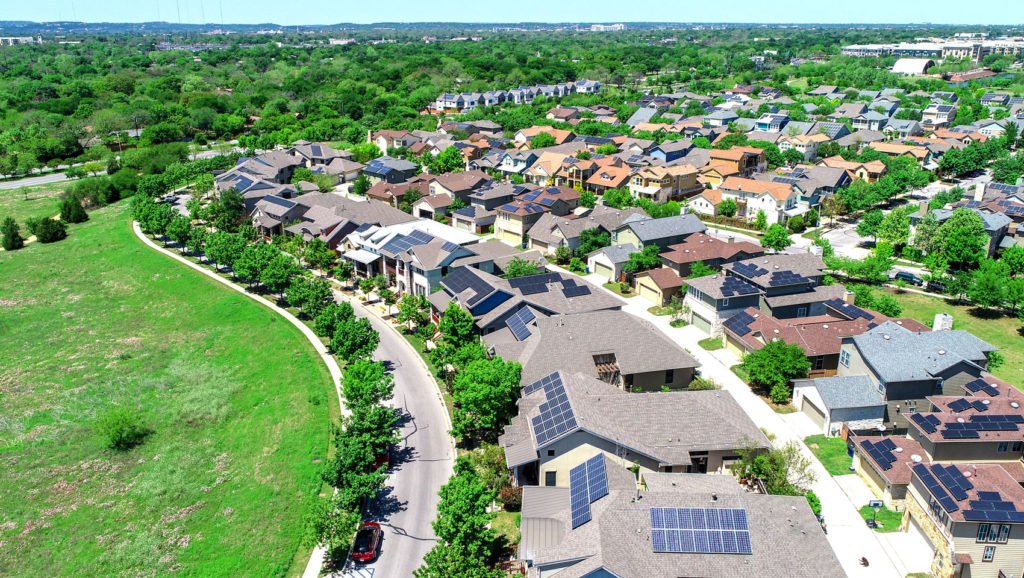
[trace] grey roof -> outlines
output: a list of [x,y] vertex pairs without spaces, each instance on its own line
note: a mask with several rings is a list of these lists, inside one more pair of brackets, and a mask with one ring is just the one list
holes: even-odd
[[[496,354],[507,359],[517,359],[522,365],[522,383],[531,383],[558,370],[598,377],[594,356],[601,354],[614,354],[620,373],[626,375],[650,372],[696,368],[700,365],[692,356],[649,323],[619,310],[606,310],[578,314],[538,318],[531,336],[525,340],[525,348],[499,343],[494,344]],[[490,343],[489,335],[483,338]]]
[[791,121],[786,125],[785,130],[786,134],[794,133],[797,135],[804,135],[809,134],[814,127],[815,123],[814,122],[796,121]]
[[716,110],[706,115],[705,114],[705,119],[713,119],[720,120],[728,122],[739,118],[737,114],[733,111],[729,110]]
[[745,491],[735,477],[727,475],[712,475],[693,473],[680,473],[650,472],[644,471],[641,475],[641,484],[644,489],[651,492],[670,491],[678,491],[683,490],[695,492],[720,493],[741,493]]
[[756,119],[740,117],[733,121],[733,124],[742,132],[748,132],[754,128],[756,124],[757,120]]
[[[993,232],[1009,226],[1012,220],[1003,213],[992,213],[980,210],[976,208],[968,208],[972,211],[979,215],[983,220],[986,231]],[[943,222],[951,217],[954,211],[946,209],[937,209],[932,211],[933,214],[939,222]]]
[[[731,274],[740,276],[762,286],[767,286],[769,281],[773,274],[783,271],[789,271],[805,277],[820,277],[826,267],[821,258],[811,253],[799,253],[795,254],[783,254],[765,255],[723,265],[723,269]],[[739,275],[736,269],[737,265],[754,265],[764,272],[755,276]]]
[[[686,282],[687,286],[693,288],[698,291],[715,299],[723,299],[725,296],[722,290],[726,276],[721,274],[717,274],[693,279],[688,279]],[[761,291],[756,287],[751,284],[752,290],[750,294],[755,294]]]
[[832,139],[836,139],[837,135],[846,128],[844,124],[833,122],[816,122],[811,132],[811,134],[819,133],[827,136]]
[[809,380],[818,392],[827,408],[831,411],[837,409],[876,407],[880,409],[877,417],[881,417],[884,410],[885,402],[877,388],[869,377],[864,375],[852,375],[850,376],[836,376]]
[[649,121],[658,113],[658,109],[647,107],[641,107],[627,119],[626,124],[632,127],[636,127],[638,125]]
[[765,298],[765,301],[771,309],[779,307],[806,304],[822,303],[834,299],[842,299],[846,293],[846,289],[841,285],[828,285],[826,286],[819,286],[810,291],[788,294]]
[[295,198],[295,203],[309,208],[303,218],[316,222],[324,228],[340,221],[347,220],[360,224],[389,225],[411,221],[415,218],[385,203],[372,200],[358,201],[330,193],[310,192]]
[[841,146],[848,147],[863,143],[870,143],[885,140],[886,136],[881,132],[873,130],[863,129],[844,136],[835,141]]
[[913,332],[893,322],[886,322],[865,333],[850,338],[865,361],[879,378],[887,382],[911,381],[932,379],[957,364],[966,363],[974,365],[985,362],[987,352],[996,351],[995,347],[963,330],[920,332]]
[[[585,215],[573,218],[562,216],[557,216],[549,212],[542,215],[534,225],[529,229],[528,234],[530,238],[549,244],[553,243],[557,244],[564,240],[576,239],[584,230],[596,228],[602,229],[610,233],[623,224],[630,215],[638,214],[644,215],[642,209],[636,208],[629,208],[621,210],[602,205],[598,205]],[[556,231],[561,234],[555,236]]]
[[[691,463],[690,451],[730,451],[753,444],[758,447],[770,447],[767,438],[727,391],[712,390],[640,393],[629,393],[589,375],[557,372],[561,378],[579,429],[585,431],[666,465],[687,465]],[[520,411],[498,441],[506,450],[506,461],[510,466],[519,465],[510,458],[524,454],[524,446],[535,452],[556,441],[563,440],[577,430],[571,430],[542,444],[537,439],[530,422],[540,411],[538,406],[546,399],[544,389],[539,389],[519,400]]]
[[680,235],[686,235],[705,231],[706,227],[693,213],[656,219],[649,219],[627,223],[622,226],[630,228],[641,242],[662,239]]
[[[739,492],[717,492],[714,501],[696,476],[681,476],[675,486],[640,492],[633,488],[619,486],[616,470],[624,469],[606,459],[610,493],[590,504],[592,520],[572,529],[568,512],[563,515],[566,522],[563,539],[557,544],[539,548],[529,575],[536,578],[540,573],[564,566],[558,573],[559,578],[574,578],[602,576],[661,578],[676,578],[680,576],[762,578],[780,576],[799,578],[839,577],[846,575],[803,496],[778,496]],[[651,547],[651,507],[688,508],[737,508],[746,511],[751,544],[751,555],[678,553],[655,553]],[[565,499],[563,508],[570,510],[570,499]],[[704,475],[709,478],[726,476]]]
[[631,254],[638,251],[637,247],[631,244],[613,245],[599,249],[591,253],[588,257],[603,253],[607,256],[610,262],[615,263],[624,263],[628,261]]

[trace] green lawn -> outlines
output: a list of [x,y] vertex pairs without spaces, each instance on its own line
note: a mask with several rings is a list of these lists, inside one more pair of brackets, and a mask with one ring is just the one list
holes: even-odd
[[[275,313],[146,247],[131,233],[126,203],[92,213],[90,223],[71,226],[69,239],[50,245],[33,244],[14,253],[0,253],[0,327],[5,345],[0,354],[0,544],[0,576],[149,576],[173,574],[185,576],[276,576],[300,574],[309,554],[300,545],[304,513],[321,489],[317,472],[328,451],[329,414],[337,414],[337,402],[327,369],[302,334]],[[153,433],[138,448],[124,453],[109,451],[92,426],[97,415],[117,404],[138,410]]]
[[24,227],[24,222],[27,218],[53,216],[59,212],[60,196],[69,184],[65,182],[6,190],[0,190],[0,221],[10,215],[22,226],[22,234],[27,236],[28,234]]
[[697,343],[704,349],[710,351],[718,350],[724,347],[723,343],[723,339],[720,337],[710,337],[701,340]]
[[850,474],[851,459],[847,454],[847,446],[845,441],[840,438],[827,438],[822,435],[814,435],[803,439],[806,444],[827,470],[833,476]]
[[859,509],[860,516],[865,520],[875,519],[879,525],[875,531],[884,533],[898,531],[904,514],[882,507],[876,515],[873,508],[869,506],[865,506]]
[[498,511],[492,521],[492,528],[499,537],[503,537],[507,544],[518,544],[521,537],[519,528],[520,526],[521,514],[517,512]]
[[658,316],[668,316],[672,315],[676,311],[670,307],[655,306],[650,307],[646,310],[652,314]]
[[609,282],[610,283],[604,283],[603,287],[611,291],[616,294],[626,298],[632,297],[637,294],[630,289],[624,292],[621,289],[621,284],[617,282],[613,283]]
[[1002,366],[993,370],[994,374],[1020,388],[1024,388],[1024,329],[1024,323],[1012,316],[1002,315],[991,318],[983,318],[976,315],[974,307],[955,305],[946,300],[913,293],[902,293],[891,291],[892,295],[898,300],[903,309],[903,316],[918,320],[931,328],[936,313],[948,313],[954,316],[954,328],[965,330],[998,347],[1006,362]]

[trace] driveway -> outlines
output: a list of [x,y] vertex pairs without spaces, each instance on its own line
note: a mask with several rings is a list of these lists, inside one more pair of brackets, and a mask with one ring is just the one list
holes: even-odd
[[400,577],[412,575],[436,540],[431,524],[436,515],[440,488],[453,473],[454,449],[449,433],[450,425],[447,412],[432,377],[418,354],[400,334],[371,307],[364,306],[357,300],[336,291],[337,298],[351,303],[358,317],[367,317],[380,336],[380,343],[374,357],[387,365],[395,379],[394,405],[402,417],[400,428],[401,442],[392,455],[392,467],[384,488],[369,508],[367,518],[380,521],[384,533],[379,557],[374,564],[355,566],[342,576]]
[[[647,310],[651,303],[640,297],[624,299],[615,295],[625,303],[623,310],[651,323],[696,358],[701,365],[702,376],[720,385],[723,390],[730,392],[752,421],[774,436],[774,443],[781,446],[791,441],[797,442],[802,453],[810,459],[817,479],[811,488],[821,500],[822,512],[828,527],[827,538],[847,575],[854,578],[900,577],[912,572],[928,571],[931,557],[922,558],[919,548],[893,549],[889,540],[867,528],[858,510],[865,503],[856,503],[849,497],[841,484],[827,472],[802,441],[807,429],[798,420],[791,424],[786,420],[794,418],[776,413],[730,370],[730,366],[739,362],[733,355],[723,350],[708,352],[697,343],[708,336],[693,326],[674,328],[669,325],[670,317],[650,314]],[[871,565],[866,568],[858,564],[861,557],[866,557]],[[587,280],[600,286],[595,275],[590,275]],[[852,479],[844,483],[864,485],[861,481]],[[853,491],[859,501],[865,494]]]

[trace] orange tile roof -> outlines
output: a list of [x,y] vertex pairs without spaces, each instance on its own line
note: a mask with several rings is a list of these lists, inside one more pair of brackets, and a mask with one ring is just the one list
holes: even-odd
[[778,183],[770,181],[765,181],[732,176],[726,178],[720,187],[722,189],[747,192],[751,192],[760,195],[769,194],[778,201],[784,201],[791,197],[794,193],[792,186],[782,183]]

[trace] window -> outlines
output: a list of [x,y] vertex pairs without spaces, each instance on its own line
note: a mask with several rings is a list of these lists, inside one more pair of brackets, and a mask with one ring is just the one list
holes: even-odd
[[996,542],[998,539],[1000,524],[992,524],[989,529],[989,533],[986,542]]
[[1021,452],[1024,448],[1024,442],[1021,442],[1017,441],[1019,442],[1014,442],[1012,446],[1012,451],[1015,452]]
[[815,356],[813,366],[815,370],[820,370],[824,369],[825,360],[823,356]]
[[548,450],[547,451],[547,455],[548,457],[552,457],[555,456],[555,450],[550,449]]
[[997,452],[1004,453],[1008,451],[1009,451],[1009,443],[1007,442],[1000,442],[997,447]]
[[1007,543],[1010,530],[1010,525],[1005,524],[1001,526],[998,538],[998,543]]
[[994,558],[995,548],[994,546],[986,546],[984,551],[983,558],[983,562],[992,562]]
[[979,524],[978,529],[977,542],[982,542],[986,541],[987,536],[989,528],[989,524]]
[[674,382],[674,369],[670,369],[665,371],[665,376],[664,381],[666,385]]
[[840,362],[843,366],[848,367],[850,366],[850,359],[851,357],[849,351],[843,348],[840,353]]
[[556,485],[557,479],[557,472],[551,471],[545,473],[545,486],[552,487]]
[[807,317],[808,311],[809,310],[805,307],[799,307],[797,311],[797,316],[798,318]]
[[721,307],[725,307],[729,305],[729,298],[725,298],[725,299],[720,300],[720,305]]

